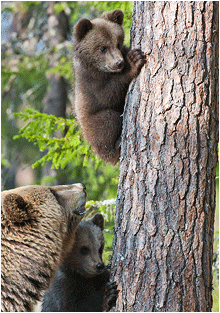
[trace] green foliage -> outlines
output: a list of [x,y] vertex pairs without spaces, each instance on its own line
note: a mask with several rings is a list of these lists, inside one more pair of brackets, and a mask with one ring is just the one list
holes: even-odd
[[214,246],[213,265],[213,290],[212,294],[213,300],[213,307],[212,311],[215,312],[219,312],[219,232],[217,231],[215,233],[214,242]]
[[104,201],[100,202],[91,201],[87,202],[86,206],[87,210],[86,217],[84,218],[90,218],[95,215],[95,214],[100,213],[103,215],[105,223],[104,235],[105,239],[105,247],[103,253],[103,261],[107,264],[109,263],[112,252],[113,231],[114,225],[114,220],[116,205],[116,200],[114,199]]
[[99,200],[103,199],[116,198],[117,192],[118,181],[119,169],[119,165],[112,167],[111,165],[101,162],[97,168],[95,166],[95,161],[89,159],[86,167],[83,167],[83,159],[80,163],[74,160],[64,171],[64,173],[68,173],[68,176],[71,182],[79,182],[79,177],[81,182],[85,183],[88,191],[87,198],[89,200]]
[[105,11],[111,11],[117,9],[121,9],[124,13],[123,27],[125,32],[125,44],[129,46],[130,44],[130,29],[132,25],[132,19],[133,5],[133,1],[91,1],[91,4],[95,7],[93,8],[97,9],[100,14]]
[[2,6],[2,8],[1,12],[15,12],[19,5],[19,10],[19,11],[23,13],[27,12],[31,8],[37,7],[40,3],[42,1],[20,1],[20,3],[18,4],[17,5],[16,1],[11,1],[11,2],[10,6],[5,6],[7,7]]
[[[48,59],[41,55],[38,56],[34,55],[26,56],[28,55],[19,56],[9,60],[3,54],[2,59],[2,64],[1,73],[2,83],[1,81],[2,92],[8,93],[10,90],[17,91],[18,98],[16,95],[16,101],[17,103],[21,102],[26,103],[34,101],[35,106],[39,106],[42,102],[43,96],[46,90],[47,86],[47,81],[45,73],[48,67]],[[3,104],[4,107],[4,101]]]
[[99,16],[105,11],[109,11],[117,9],[121,9],[124,13],[123,27],[125,31],[125,44],[128,45],[130,44],[130,30],[132,23],[133,1],[85,1],[81,2],[75,1],[70,1],[68,2],[59,2],[54,5],[55,11],[58,14],[64,10],[67,14],[69,11],[70,19],[71,23],[75,24],[82,18],[87,18],[91,19]]
[[18,5],[20,6],[20,10],[23,12],[25,12],[29,10],[31,8],[29,7],[38,6],[40,3],[40,1],[23,1]]
[[9,163],[7,159],[6,160],[3,154],[1,154],[1,165],[5,167],[9,167]]
[[[26,138],[29,142],[33,142],[38,147],[41,152],[48,150],[47,154],[31,166],[34,168],[40,165],[44,166],[46,162],[52,161],[52,168],[59,168],[63,169],[66,165],[74,159],[78,161],[83,158],[83,167],[88,163],[88,158],[93,156],[93,158],[96,162],[96,167],[100,161],[96,158],[94,156],[87,143],[83,143],[79,129],[75,120],[58,117],[41,113],[34,109],[29,108],[22,112],[14,114],[20,117],[23,121],[28,123],[24,127],[20,129],[19,134],[13,138],[15,139],[22,138]],[[59,131],[62,135],[67,128],[66,134],[60,138],[54,135]]]
[[[45,177],[41,183],[52,184],[54,179],[60,180],[65,176],[65,183],[71,183],[82,182],[87,186],[87,190],[89,190],[88,199],[98,199],[115,198],[117,190],[119,167],[119,165],[112,167],[111,165],[105,164],[92,152],[88,144],[82,139],[81,134],[75,119],[67,119],[45,114],[33,109],[29,108],[24,111],[16,114],[19,117],[27,124],[22,128],[20,129],[19,134],[14,137],[14,139],[25,138],[30,142],[33,142],[41,152],[47,151],[47,153],[31,166],[34,168],[40,165],[44,166],[46,162],[52,160],[52,168],[60,168],[63,170],[58,173],[56,177]],[[58,132],[64,135],[57,137]]]
[[[62,56],[59,60],[59,61],[55,67],[51,68],[46,71],[46,74],[55,73],[53,74],[58,74],[66,79],[70,81],[72,80],[73,73],[72,72],[72,61],[67,58],[67,56]],[[73,48],[70,45],[71,49]]]

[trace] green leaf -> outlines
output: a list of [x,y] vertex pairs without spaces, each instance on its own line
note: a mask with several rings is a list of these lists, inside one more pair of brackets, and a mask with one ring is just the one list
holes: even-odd
[[[28,123],[24,127],[20,129],[19,134],[13,137],[13,139],[26,138],[30,142],[31,142],[38,147],[40,151],[46,153],[45,155],[32,165],[33,169],[39,166],[44,166],[46,162],[52,161],[52,168],[60,168],[62,169],[72,160],[76,158],[83,159],[83,166],[87,166],[89,157],[95,160],[95,166],[97,167],[101,162],[92,152],[89,146],[82,138],[77,124],[74,119],[66,119],[61,117],[57,117],[53,115],[48,115],[32,108],[28,108],[22,112],[16,113],[14,114],[19,117],[24,121]],[[57,138],[55,134],[58,130],[62,134],[67,127],[67,133],[59,138]]]

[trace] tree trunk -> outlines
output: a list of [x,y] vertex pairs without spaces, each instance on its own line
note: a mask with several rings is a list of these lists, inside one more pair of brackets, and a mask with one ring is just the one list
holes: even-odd
[[[68,85],[66,80],[58,73],[50,73],[47,75],[49,86],[49,88],[46,93],[43,101],[45,113],[54,115],[58,117],[65,117],[67,98],[67,89]],[[54,4],[57,2],[50,2],[48,6],[47,12],[48,16],[48,29],[45,35],[48,48],[52,49],[65,42],[67,38],[67,34],[69,26],[68,18],[64,11],[63,11],[57,15],[54,11]],[[43,169],[43,177],[46,176],[55,177],[60,171],[56,169],[51,168],[53,162],[47,162]],[[51,54],[50,63],[50,69],[56,66],[61,56],[60,53]],[[54,185],[59,184],[65,184],[65,178],[61,178],[61,180],[52,181]],[[54,134],[59,138],[61,134]]]
[[131,85],[128,93],[124,116],[120,173],[118,191],[112,263],[112,277],[118,285],[119,293],[115,311],[212,311],[212,267],[215,197],[215,172],[217,160],[218,123],[218,2],[194,2],[184,1],[164,2],[138,1],[134,3],[133,25],[131,33],[132,47],[140,47],[147,54],[147,62],[140,75]]

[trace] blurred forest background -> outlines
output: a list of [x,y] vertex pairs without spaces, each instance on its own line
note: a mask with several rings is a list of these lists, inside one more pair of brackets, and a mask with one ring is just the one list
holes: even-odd
[[[87,187],[89,214],[100,212],[104,214],[106,225],[105,237],[106,245],[104,261],[108,262],[111,251],[114,222],[114,212],[119,172],[119,164],[114,167],[104,163],[95,156],[87,144],[82,138],[74,116],[74,75],[72,65],[72,38],[73,26],[82,18],[97,18],[102,12],[121,8],[125,15],[123,26],[125,31],[125,44],[130,45],[130,29],[132,25],[132,19],[133,1],[70,1],[66,2],[26,1],[13,1],[9,2],[3,1],[1,5],[1,54],[2,58],[1,85],[2,96],[1,109],[1,138],[2,152],[1,156],[2,174],[1,182],[3,190],[31,184],[46,184],[51,185],[83,182]],[[218,262],[219,212],[218,207],[216,213],[214,253],[214,267],[213,296],[214,302],[213,311],[218,311]],[[217,205],[219,202],[219,176],[217,168]]]

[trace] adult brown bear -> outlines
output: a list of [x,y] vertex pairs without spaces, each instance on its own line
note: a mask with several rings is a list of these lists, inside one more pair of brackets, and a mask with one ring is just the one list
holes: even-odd
[[85,206],[86,196],[84,184],[73,184],[75,185],[49,187],[41,186],[28,186],[2,192],[1,196],[2,200],[1,219],[1,295],[2,299],[1,306],[2,311],[31,311],[32,305],[39,300],[43,290],[47,289],[58,267],[71,248],[75,238],[75,232],[81,220],[85,213]]

